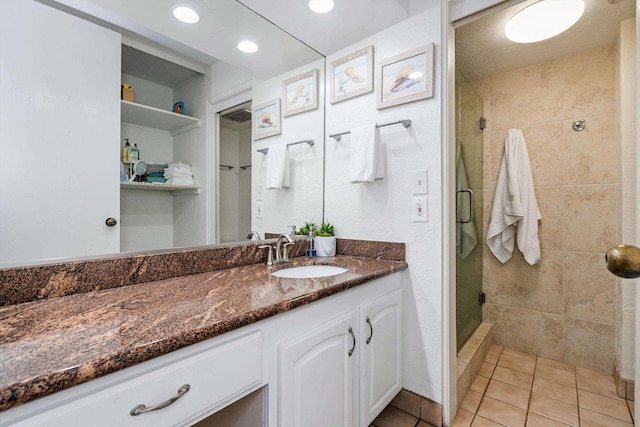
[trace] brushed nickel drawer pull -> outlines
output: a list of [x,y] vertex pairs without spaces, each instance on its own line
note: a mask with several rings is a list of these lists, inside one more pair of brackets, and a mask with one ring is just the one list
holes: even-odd
[[147,407],[143,404],[138,405],[131,410],[130,413],[131,416],[136,416],[148,412],[159,410],[168,407],[180,398],[190,390],[190,384],[186,384],[181,386],[178,390],[177,395],[159,404],[153,406]]
[[350,334],[353,340],[353,345],[351,349],[349,350],[348,355],[350,357],[351,357],[355,349],[356,345],[356,340],[352,327],[349,327],[348,333]]

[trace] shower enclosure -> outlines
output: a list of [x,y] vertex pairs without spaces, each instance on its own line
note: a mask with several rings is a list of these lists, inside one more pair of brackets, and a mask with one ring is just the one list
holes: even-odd
[[484,238],[482,231],[483,217],[482,219],[483,139],[482,130],[484,126],[482,98],[456,68],[455,102],[456,112],[456,280],[456,331],[458,352],[482,321],[482,305],[484,301],[482,290],[482,249]]

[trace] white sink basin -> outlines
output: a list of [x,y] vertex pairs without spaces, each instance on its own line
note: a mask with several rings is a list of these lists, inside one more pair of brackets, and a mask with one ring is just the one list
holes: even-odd
[[349,271],[346,269],[341,267],[326,265],[312,265],[310,266],[301,266],[288,268],[276,271],[270,274],[273,276],[284,278],[315,278],[333,276]]

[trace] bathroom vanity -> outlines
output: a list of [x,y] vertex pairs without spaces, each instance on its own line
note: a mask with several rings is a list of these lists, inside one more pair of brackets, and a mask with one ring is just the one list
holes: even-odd
[[[0,424],[25,426],[80,425],[192,425],[201,421],[205,424],[224,412],[224,425],[276,425],[285,426],[368,425],[401,389],[402,272],[407,266],[403,259],[387,260],[347,255],[343,244],[343,254],[330,258],[293,257],[293,262],[268,268],[263,262],[236,266],[239,256],[225,262],[227,268],[86,292],[0,307],[0,364]],[[327,277],[305,278],[279,278],[270,274],[287,266],[326,264],[347,268],[347,272]],[[140,255],[141,261],[120,258],[111,263],[116,270],[125,263],[136,264],[136,271],[148,274],[155,266],[152,255]],[[77,278],[66,284],[90,280],[77,274],[87,266],[70,263],[66,275]],[[194,260],[213,249],[202,248],[171,254]],[[251,253],[257,245],[238,245],[235,250]],[[0,270],[1,285],[9,283],[9,272]],[[295,253],[301,252],[304,242],[298,241]],[[61,278],[61,272],[53,269],[50,276]],[[24,275],[26,271],[14,271],[12,278]]]

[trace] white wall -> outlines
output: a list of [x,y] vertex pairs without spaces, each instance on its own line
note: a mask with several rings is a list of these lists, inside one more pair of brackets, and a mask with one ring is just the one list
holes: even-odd
[[[319,108],[291,116],[282,118],[282,134],[254,141],[251,153],[252,157],[252,230],[258,231],[262,237],[265,232],[279,233],[290,232],[290,225],[302,226],[306,221],[322,222],[323,157],[324,149],[322,141],[324,133],[324,58],[268,80],[254,84],[252,91],[253,106],[259,105],[279,97],[283,101],[283,81],[289,78],[314,69],[318,69],[319,94],[318,99]],[[289,147],[289,157],[291,164],[291,187],[284,189],[266,189],[266,169],[267,155],[255,151],[277,143],[288,143],[310,139],[315,141],[314,145],[301,144]],[[263,200],[264,218],[256,218],[256,200]]]
[[198,195],[173,195],[174,232],[173,237],[174,247],[205,245],[206,241],[209,210],[206,192],[211,190],[206,188],[210,171],[208,170],[207,129],[209,117],[207,115],[207,95],[206,84],[210,81],[207,76],[197,76],[187,81],[175,89],[173,102],[184,101],[187,115],[201,119],[201,126],[190,131],[174,136],[173,160],[191,162],[195,184],[204,190]]
[[[434,98],[376,111],[374,92],[326,107],[326,135],[343,131],[368,123],[379,123],[401,119],[413,119],[413,127],[406,129],[399,125],[382,128],[381,132],[386,162],[386,176],[382,181],[354,184],[348,182],[348,135],[339,142],[326,137],[326,164],[325,219],[334,224],[337,237],[403,242],[407,245],[406,254],[409,270],[405,272],[404,317],[404,387],[438,402],[442,402],[442,287],[441,172],[441,109],[442,95],[440,91],[441,3],[433,0],[425,8],[424,12],[345,49],[327,57],[327,64],[360,48],[374,45],[376,62],[431,42],[435,43],[434,68]],[[412,170],[428,169],[428,223],[415,223],[411,221],[412,183]]]
[[[637,107],[636,26],[635,19],[630,19],[621,23],[618,45],[618,110],[620,114],[620,145],[621,149],[619,165],[621,172],[618,177],[621,194],[618,200],[621,205],[618,210],[622,216],[621,220],[622,228],[619,242],[626,244],[636,244],[636,185],[637,173],[636,169]],[[633,380],[635,375],[634,367],[635,347],[635,298],[637,279],[617,279],[618,297],[617,317],[616,362],[622,378]]]

